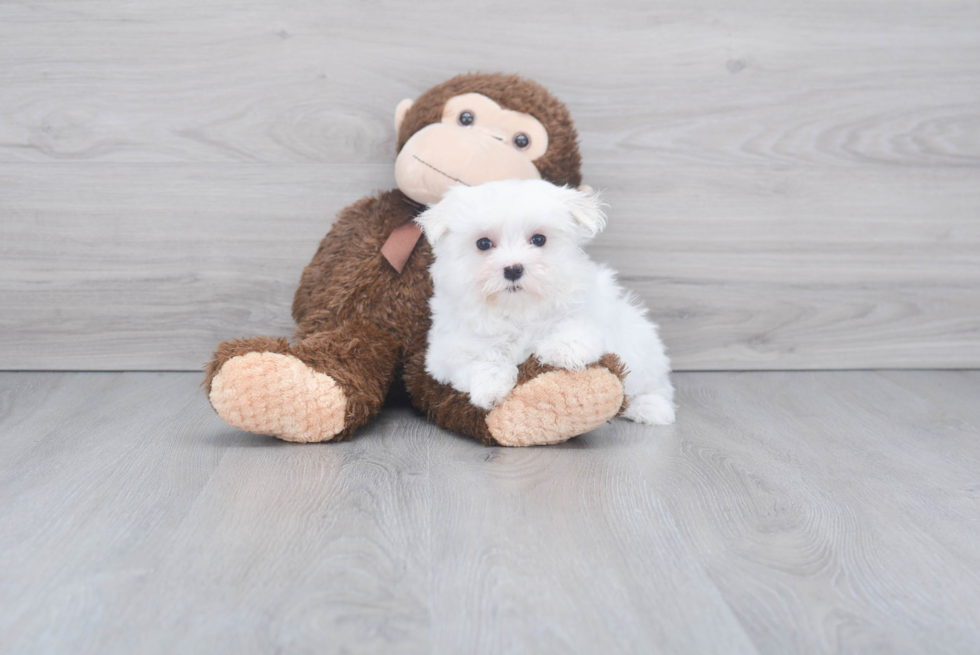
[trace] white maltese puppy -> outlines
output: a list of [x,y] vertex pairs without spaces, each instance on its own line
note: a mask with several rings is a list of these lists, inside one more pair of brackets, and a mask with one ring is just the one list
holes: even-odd
[[435,379],[469,395],[472,403],[487,410],[503,400],[516,385],[518,366],[533,354],[543,363],[569,370],[583,369],[608,351],[619,356],[629,371],[624,382],[628,406],[623,416],[640,423],[667,424],[674,422],[673,389],[669,379],[669,363],[655,325],[647,319],[636,298],[617,283],[614,270],[590,260],[581,247],[603,229],[606,220],[597,196],[538,180],[504,180],[472,187],[454,186],[442,199],[416,218],[436,256],[430,270],[435,293],[430,301],[432,319],[425,365],[427,372]]

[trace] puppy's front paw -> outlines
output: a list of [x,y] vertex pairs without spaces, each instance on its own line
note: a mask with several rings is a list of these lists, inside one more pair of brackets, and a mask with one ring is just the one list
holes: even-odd
[[476,406],[489,411],[508,396],[516,384],[518,372],[516,366],[503,368],[487,368],[474,375],[469,393],[471,402]]
[[546,341],[537,348],[535,353],[541,362],[559,368],[571,370],[582,370],[588,365],[597,361],[603,353],[603,344],[597,336],[583,330],[566,332]]

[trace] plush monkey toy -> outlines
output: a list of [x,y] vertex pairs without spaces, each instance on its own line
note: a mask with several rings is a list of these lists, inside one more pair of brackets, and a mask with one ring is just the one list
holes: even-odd
[[397,189],[363,199],[342,210],[302,276],[291,311],[297,326],[293,343],[282,337],[256,337],[220,343],[206,369],[205,390],[214,409],[230,426],[295,442],[343,441],[378,414],[392,381],[401,374],[413,403],[442,427],[471,436],[488,445],[524,446],[558,443],[593,429],[620,412],[624,399],[621,362],[611,353],[584,370],[559,370],[539,364],[533,357],[521,366],[518,384],[509,396],[489,412],[472,405],[466,396],[430,378],[424,369],[429,313],[431,250],[412,219],[427,205],[438,201],[449,186],[515,178],[541,178],[558,185],[581,185],[577,136],[566,107],[534,81],[497,74],[460,75],[423,93],[415,102],[404,100],[395,109],[398,152],[395,167]]

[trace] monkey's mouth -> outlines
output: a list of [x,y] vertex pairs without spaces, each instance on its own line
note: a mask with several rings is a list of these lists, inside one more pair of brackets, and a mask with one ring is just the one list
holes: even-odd
[[466,186],[470,186],[461,180],[450,175],[439,169],[427,162],[423,160],[418,156],[413,154],[412,157],[422,164],[433,170],[438,173],[459,184]]

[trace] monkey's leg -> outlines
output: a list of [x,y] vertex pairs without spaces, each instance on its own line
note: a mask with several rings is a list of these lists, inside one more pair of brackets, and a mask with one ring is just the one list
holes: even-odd
[[556,444],[593,430],[621,412],[624,407],[623,379],[625,372],[620,360],[613,354],[606,354],[596,363],[581,371],[562,370],[543,365],[533,357],[520,366],[518,382],[511,394],[499,405],[488,412],[472,405],[467,395],[436,381],[424,372],[424,351],[415,354],[406,364],[405,381],[414,403],[441,427],[478,439],[486,445],[523,446]]
[[347,322],[331,329],[315,333],[292,345],[284,338],[276,339],[263,337],[225,342],[220,345],[207,369],[205,388],[212,406],[227,423],[245,431],[272,435],[287,441],[305,442],[338,441],[350,438],[355,430],[378,414],[393,376],[397,362],[398,342],[392,335],[372,324],[363,322]]

